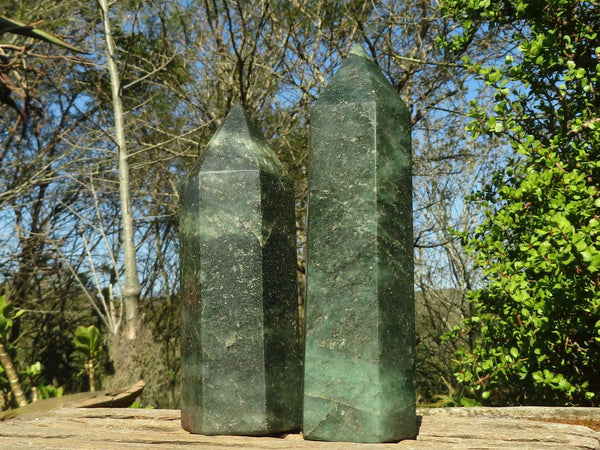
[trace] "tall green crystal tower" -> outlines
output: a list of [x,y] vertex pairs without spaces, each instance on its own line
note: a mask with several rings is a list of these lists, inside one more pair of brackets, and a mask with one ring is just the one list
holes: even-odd
[[236,105],[209,143],[180,189],[180,247],[183,303],[181,325],[182,427],[190,432],[205,434],[258,435],[274,434],[300,428],[302,406],[302,374],[298,319],[294,201],[292,186],[276,156],[242,107]]
[[311,148],[310,152],[307,256],[307,297],[305,351],[303,432],[306,439],[376,443],[412,438],[416,435],[416,418],[414,381],[414,302],[410,115],[405,105],[378,68],[360,46],[356,46],[339,69],[311,111]]

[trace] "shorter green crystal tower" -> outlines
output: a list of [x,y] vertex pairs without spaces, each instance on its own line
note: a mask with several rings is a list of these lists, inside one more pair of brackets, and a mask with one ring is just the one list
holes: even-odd
[[410,115],[405,105],[372,60],[357,45],[342,65],[312,109],[311,122],[307,256],[307,291],[303,431],[305,438],[316,440],[366,442],[371,443],[395,441],[416,436],[416,421],[414,378],[414,302]]
[[181,187],[180,198],[180,249],[183,304],[181,325],[182,411],[182,427],[192,433],[211,434],[258,435],[275,434],[300,428],[302,397],[302,376],[298,318],[294,202],[292,186],[276,156],[242,107],[235,106],[214,136]]

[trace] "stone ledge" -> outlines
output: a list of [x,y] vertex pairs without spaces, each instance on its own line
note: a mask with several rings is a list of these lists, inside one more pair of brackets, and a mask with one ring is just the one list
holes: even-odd
[[549,419],[580,420],[591,420],[600,422],[600,408],[588,407],[554,407],[532,406],[526,406],[522,407],[476,407],[428,408],[422,408],[418,409],[418,414],[425,416],[435,416],[472,417],[505,418]]
[[402,448],[413,449],[524,448],[547,449],[600,449],[600,434],[584,426],[529,420],[524,418],[568,420],[575,418],[600,419],[600,408],[524,408],[444,408],[419,410],[420,425],[417,439],[388,444],[364,444],[305,441],[300,434],[290,434],[279,437],[208,436],[189,434],[180,427],[180,410],[113,409],[109,408],[87,409],[61,409],[39,413],[31,413],[0,423],[0,444],[3,449],[31,448],[64,449],[164,448],[172,449],[207,448],[278,449],[385,449]]

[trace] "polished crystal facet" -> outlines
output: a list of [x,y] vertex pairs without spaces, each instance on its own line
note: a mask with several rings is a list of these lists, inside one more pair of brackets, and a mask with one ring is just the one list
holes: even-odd
[[311,110],[311,132],[307,256],[307,300],[304,387],[303,433],[306,439],[334,441],[385,442],[415,437],[416,433],[415,392],[413,379],[414,365],[414,308],[410,115],[405,105],[376,65],[360,47],[355,47]]
[[302,397],[301,351],[298,324],[294,203],[292,186],[276,156],[242,107],[236,106],[213,137],[181,187],[180,222],[182,297],[182,427],[192,433],[248,435],[275,434],[300,428]]

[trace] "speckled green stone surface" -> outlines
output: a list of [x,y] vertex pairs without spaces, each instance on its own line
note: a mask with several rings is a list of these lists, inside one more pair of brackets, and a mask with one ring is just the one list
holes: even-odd
[[359,47],[355,46],[311,111],[311,149],[310,153],[307,261],[307,301],[304,388],[303,432],[306,439],[334,441],[388,442],[416,436],[415,392],[413,383],[414,361],[414,308],[410,117],[407,108],[377,67]]
[[211,434],[256,435],[275,434],[300,428],[302,397],[301,353],[298,324],[294,203],[292,186],[276,156],[241,106],[236,106],[213,137],[180,189],[180,227],[182,292],[183,296],[181,329],[182,409],[182,427],[192,433]]

